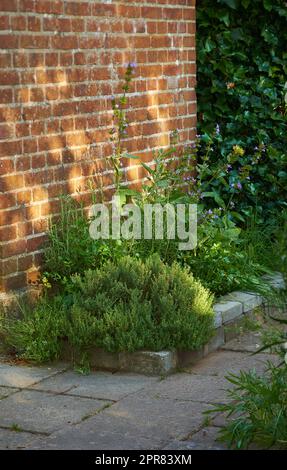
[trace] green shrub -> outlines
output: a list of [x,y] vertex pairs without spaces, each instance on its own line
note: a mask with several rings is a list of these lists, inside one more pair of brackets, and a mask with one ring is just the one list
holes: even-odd
[[[231,193],[236,210],[245,216],[250,214],[255,210],[264,220],[270,211],[286,207],[287,158],[286,107],[286,51],[287,31],[286,24],[287,12],[285,0],[218,0],[215,7],[214,0],[197,0],[197,45],[198,85],[197,89],[199,117],[198,130],[201,135],[201,149],[199,153],[199,164],[209,148],[209,169],[213,174],[219,163],[230,167],[217,178],[213,178],[212,185],[206,191],[215,191],[228,204]],[[235,145],[241,146],[244,150],[233,163],[228,157]]]
[[73,347],[78,357],[88,352],[91,347],[100,347],[108,351],[134,351],[138,349],[197,349],[208,341],[213,331],[212,295],[199,282],[193,278],[189,271],[176,264],[169,266],[160,261],[159,257],[155,256],[144,262],[125,256],[116,264],[109,262],[100,269],[86,271],[83,276],[75,275],[67,286],[67,291],[60,296],[42,299],[35,308],[24,311],[20,319],[4,320],[2,327],[2,336],[5,336],[5,343],[22,357],[39,362],[56,358],[60,356],[64,338]]
[[44,297],[34,306],[28,303],[19,302],[20,312],[20,318],[18,315],[13,317],[5,316],[1,318],[0,335],[1,339],[4,346],[10,353],[15,354],[22,358],[37,362],[50,361],[59,358],[61,351],[61,345],[60,338],[65,336],[66,322],[66,311],[61,297],[48,298]]
[[74,303],[71,313],[71,329],[74,335],[70,335],[71,341],[78,346],[86,346],[91,343],[110,351],[117,351],[124,350],[131,351],[141,348],[158,350],[167,348],[190,349],[196,349],[206,343],[212,334],[213,326],[212,297],[207,290],[203,288],[199,281],[195,280],[187,269],[182,268],[176,264],[169,266],[164,264],[157,256],[153,256],[145,262],[128,257],[121,258],[117,264],[107,263],[101,270],[93,271],[87,271],[82,278],[78,276],[73,279]]
[[[204,286],[208,287],[214,294],[218,296],[240,289],[247,289],[256,291],[266,295],[271,294],[269,285],[262,280],[262,274],[270,273],[270,269],[265,264],[265,260],[252,253],[251,241],[247,239],[246,231],[238,229],[227,217],[223,217],[207,221],[198,226],[198,246],[194,251],[187,253],[185,261],[189,266],[194,276],[200,280]],[[265,240],[266,245],[270,249],[270,240]],[[263,243],[259,246],[263,249]]]

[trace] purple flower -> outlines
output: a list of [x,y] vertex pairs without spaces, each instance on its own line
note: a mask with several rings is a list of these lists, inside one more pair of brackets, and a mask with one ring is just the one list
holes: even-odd
[[242,189],[242,185],[239,181],[237,184],[237,187],[240,191]]
[[219,136],[220,134],[220,125],[218,124],[216,124],[216,135]]
[[228,170],[226,171],[231,171],[233,167],[232,166],[231,164],[228,164],[226,168]]
[[137,67],[137,63],[135,62],[130,62],[128,65],[128,67],[132,68],[130,69],[135,69]]

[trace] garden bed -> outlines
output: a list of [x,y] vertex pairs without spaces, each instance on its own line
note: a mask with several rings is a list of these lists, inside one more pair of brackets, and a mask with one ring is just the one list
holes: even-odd
[[[255,293],[235,291],[227,295],[220,297],[214,305],[215,317],[215,332],[212,338],[206,345],[195,351],[158,351],[160,352],[142,350],[131,353],[123,352],[113,353],[104,351],[103,349],[95,349],[90,352],[90,366],[97,369],[112,371],[121,371],[139,373],[147,375],[167,375],[172,373],[179,369],[193,365],[209,354],[221,348],[226,343],[240,335],[246,319],[251,319],[255,318],[257,309],[260,307],[265,308],[265,303],[264,298]],[[280,273],[277,273],[272,276],[266,276],[265,280],[276,289],[280,289],[284,288],[284,279]],[[67,344],[65,348],[64,359],[70,360],[73,355],[72,351]]]

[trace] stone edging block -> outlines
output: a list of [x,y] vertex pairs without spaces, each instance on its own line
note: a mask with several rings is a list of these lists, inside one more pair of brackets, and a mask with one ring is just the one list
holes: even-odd
[[[227,323],[242,315],[243,311],[243,307],[242,303],[235,301],[229,300],[225,300],[223,297],[220,302],[215,304],[213,308],[215,312],[215,328],[219,327],[223,324]],[[219,318],[221,318],[221,324],[220,323]]]

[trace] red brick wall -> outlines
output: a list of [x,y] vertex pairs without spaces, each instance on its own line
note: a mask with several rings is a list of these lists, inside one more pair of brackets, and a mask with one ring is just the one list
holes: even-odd
[[[106,158],[112,153],[108,135],[112,122],[110,96],[119,93],[119,78],[123,75],[125,63],[132,61],[138,64],[129,100],[129,119],[131,123],[126,144],[129,151],[139,154],[146,160],[151,159],[151,149],[168,145],[170,132],[177,129],[181,142],[194,139],[196,121],[195,82],[195,0],[0,0],[0,238],[1,242],[0,273],[0,290],[16,289],[33,280],[41,259],[41,246],[45,237],[48,215],[58,212],[58,196],[63,193],[78,194],[85,198],[88,194],[87,182],[92,175],[97,185],[100,177],[108,189],[113,181],[110,173],[106,171]],[[125,170],[125,179],[137,181],[144,177],[141,168],[134,165]]]

